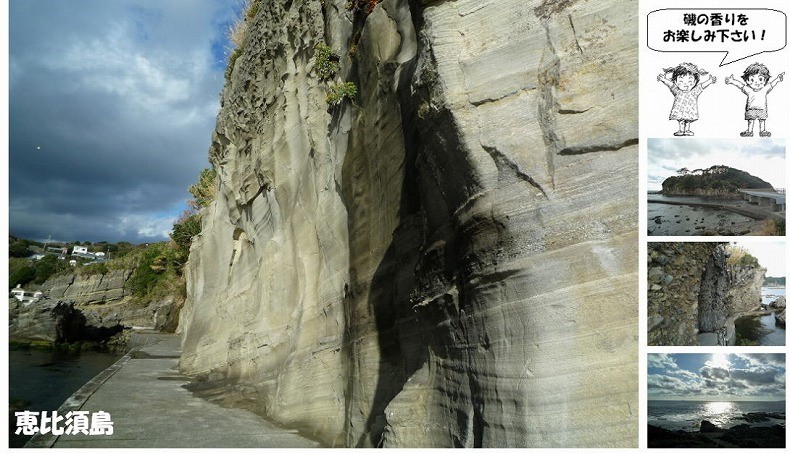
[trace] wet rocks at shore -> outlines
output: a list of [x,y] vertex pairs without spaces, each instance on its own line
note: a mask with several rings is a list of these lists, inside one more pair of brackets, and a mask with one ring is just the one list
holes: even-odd
[[777,311],[774,313],[776,324],[782,327],[786,327],[786,303],[785,296],[780,296],[769,305],[769,307],[774,309]]
[[771,421],[772,419],[781,420],[785,420],[785,414],[779,413],[752,412],[752,413],[743,414],[740,416],[735,418],[739,420],[743,420],[749,423],[758,423]]
[[[785,448],[785,425],[777,423],[771,426],[750,426],[746,424],[741,424],[728,428],[722,428],[707,420],[702,420],[698,432],[689,432],[681,430],[671,430],[648,424],[648,448],[731,448],[735,447],[746,448]],[[762,423],[774,420],[785,420],[785,415],[780,413],[765,413],[759,412],[745,414],[735,418],[744,420],[750,423]]]

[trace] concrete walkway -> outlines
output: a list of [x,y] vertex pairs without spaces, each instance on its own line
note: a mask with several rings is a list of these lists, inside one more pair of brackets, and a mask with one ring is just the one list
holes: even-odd
[[180,356],[180,338],[175,335],[155,333],[139,333],[134,335],[134,341],[141,345],[75,393],[58,411],[59,416],[75,409],[94,413],[101,410],[110,414],[114,431],[112,435],[86,435],[36,436],[25,446],[70,448],[85,447],[118,448],[125,447],[153,447],[164,448],[209,447],[219,448],[254,447],[273,448],[320,447],[320,444],[302,437],[294,430],[286,430],[276,427],[247,410],[225,408],[196,396],[182,386],[189,381],[178,372],[177,363]]

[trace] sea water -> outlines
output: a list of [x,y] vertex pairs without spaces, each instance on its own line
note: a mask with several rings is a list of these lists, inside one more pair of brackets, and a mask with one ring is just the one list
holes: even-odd
[[708,401],[664,401],[648,400],[648,424],[671,430],[680,430],[695,432],[699,431],[701,421],[706,420],[724,429],[741,424],[747,424],[753,427],[783,424],[785,420],[775,419],[770,419],[766,422],[756,422],[750,423],[738,418],[744,414],[755,412],[774,413],[785,414],[785,401],[712,402]]
[[[55,411],[75,392],[94,377],[118,360],[122,356],[108,353],[86,352],[77,354],[54,351],[23,350],[9,352],[9,401],[14,409],[20,411]],[[16,424],[14,414],[10,412],[9,421],[10,447],[21,447],[31,436],[15,436]]]
[[694,203],[711,201],[696,197],[668,197],[658,194],[648,194],[647,217],[648,235],[685,236],[699,235],[706,231],[711,232],[720,229],[748,229],[748,225],[753,224],[755,220],[733,212],[715,208],[657,203],[656,201],[669,201]]
[[761,290],[762,303],[765,305],[768,305],[775,300],[780,296],[785,296],[786,292],[784,287],[773,287],[763,286]]
[[[786,333],[784,328],[776,324],[775,315],[772,313],[764,316],[754,316],[742,317],[735,321],[736,333],[736,346],[752,346],[756,345],[765,346],[784,346],[786,343]],[[785,288],[781,287],[762,287],[761,292],[761,302],[766,307],[780,296],[785,296]]]

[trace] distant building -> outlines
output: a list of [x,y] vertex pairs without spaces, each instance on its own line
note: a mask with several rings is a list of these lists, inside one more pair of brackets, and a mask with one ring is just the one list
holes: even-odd
[[17,285],[17,287],[11,290],[11,296],[15,298],[19,301],[27,304],[29,303],[38,301],[43,295],[43,291],[28,291],[22,288],[21,289],[21,285]]
[[71,255],[84,258],[95,259],[97,255],[91,252],[88,252],[88,246],[78,246],[74,245]]

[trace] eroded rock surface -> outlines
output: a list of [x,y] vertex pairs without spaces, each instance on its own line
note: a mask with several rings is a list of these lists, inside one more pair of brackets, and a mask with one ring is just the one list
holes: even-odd
[[[25,304],[11,300],[9,335],[12,341],[26,343],[33,341],[58,342],[87,341],[102,341],[126,328],[140,327],[172,332],[177,328],[180,307],[184,301],[177,295],[143,303],[135,299],[124,286],[133,271],[120,269],[101,274],[87,275],[62,275],[51,278],[42,285],[43,298],[39,301]],[[69,308],[61,308],[66,315],[52,318],[57,306]],[[72,327],[63,328],[66,323]],[[64,330],[71,333],[62,334]]]
[[[719,282],[719,278],[726,279],[725,263],[719,262],[719,272],[716,274],[716,262],[712,257],[716,250],[724,245],[720,243],[691,243],[673,242],[661,243],[648,243],[648,345],[696,345],[700,322],[700,292],[710,295],[714,293]],[[703,277],[707,271],[710,277],[703,286]],[[720,290],[721,298],[726,292],[726,287]],[[723,326],[724,318],[721,318],[719,327]]]
[[[343,0],[288,2],[262,2],[225,90],[209,157],[219,176],[218,198],[205,212],[202,234],[193,242],[187,273],[187,302],[181,314],[182,371],[215,381],[228,400],[239,401],[270,418],[335,446],[637,447],[637,77],[637,41],[632,32],[635,2],[435,1],[382,0],[369,16],[349,14]],[[327,85],[314,71],[316,43],[327,42],[340,57],[341,70],[335,79],[357,84],[357,98],[329,111],[324,99]]]
[[753,313],[761,308],[761,289],[766,269],[758,266],[733,264],[728,263],[729,252],[726,243],[664,243],[654,242],[648,244],[648,345],[723,345],[734,340],[734,320],[747,313]]
[[776,324],[784,327],[786,324],[786,300],[784,296],[781,296],[771,303],[770,307],[777,310],[774,315],[775,316]]

